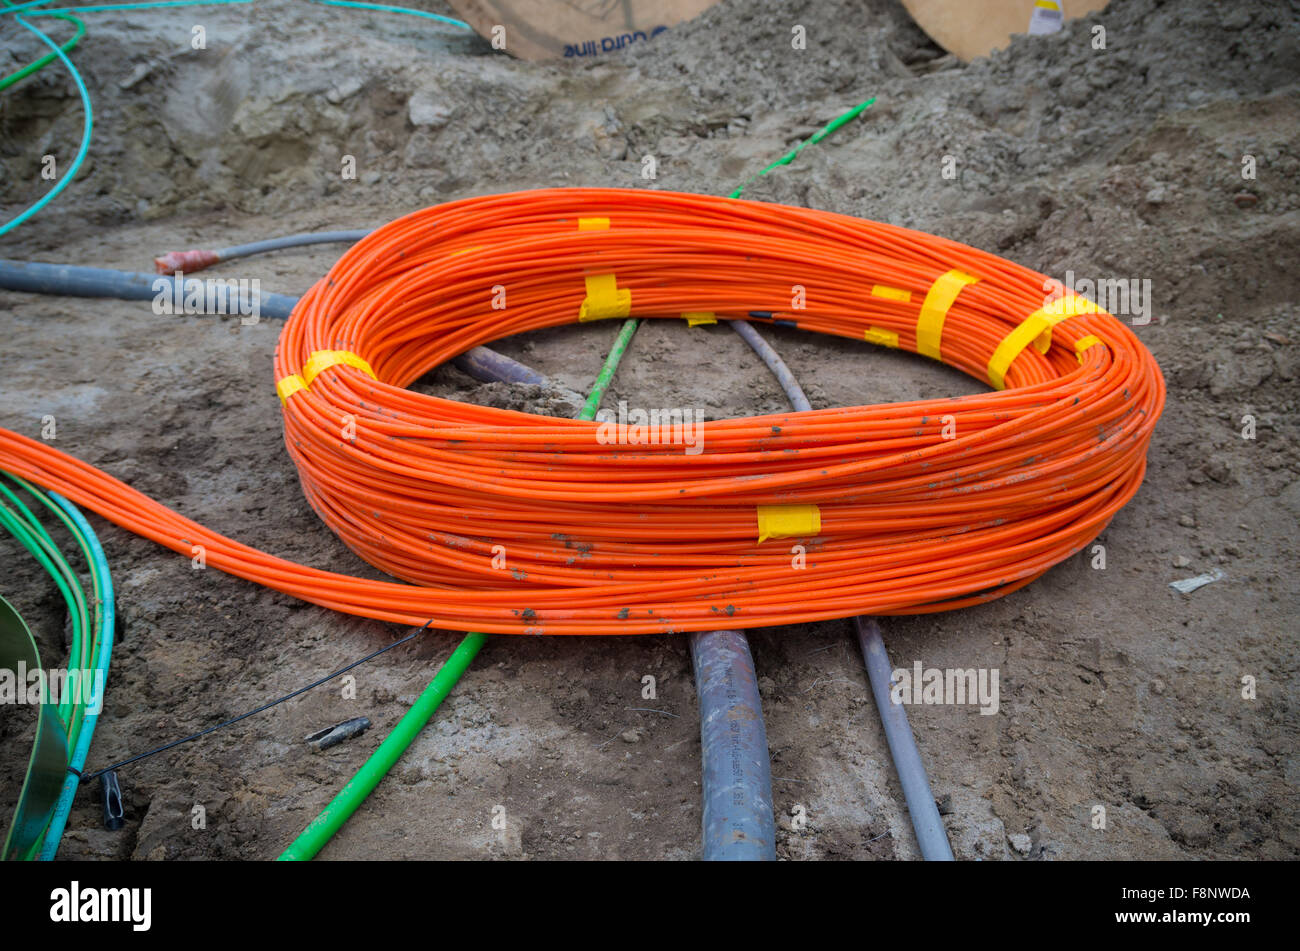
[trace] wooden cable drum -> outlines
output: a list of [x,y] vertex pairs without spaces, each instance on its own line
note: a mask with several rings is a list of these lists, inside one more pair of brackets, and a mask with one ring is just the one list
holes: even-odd
[[[1049,32],[1053,26],[1100,10],[1107,6],[1106,0],[902,0],[903,5],[915,21],[936,43],[962,60],[967,61],[1008,46],[1013,35],[1035,32]],[[1041,25],[1031,30],[1031,21],[1036,19]]]

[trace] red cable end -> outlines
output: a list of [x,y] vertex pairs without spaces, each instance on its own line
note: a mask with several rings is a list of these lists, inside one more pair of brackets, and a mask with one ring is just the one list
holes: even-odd
[[156,274],[173,275],[178,272],[193,273],[207,268],[221,260],[215,250],[170,251],[154,259]]

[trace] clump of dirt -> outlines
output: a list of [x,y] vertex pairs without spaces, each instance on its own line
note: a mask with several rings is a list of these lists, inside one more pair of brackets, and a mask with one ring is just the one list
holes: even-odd
[[[375,225],[426,204],[515,188],[597,184],[726,194],[849,106],[876,96],[865,115],[745,189],[745,198],[810,206],[916,227],[995,252],[1060,280],[1125,281],[1130,319],[1165,371],[1170,398],[1152,447],[1146,485],[1090,549],[1015,595],[974,610],[883,621],[895,665],[998,669],[1002,696],[996,716],[968,707],[914,707],[910,716],[959,858],[1296,858],[1294,580],[1300,477],[1298,440],[1300,164],[1295,145],[1300,25],[1294,5],[1128,2],[964,66],[943,54],[888,0],[728,1],[620,57],[533,65],[495,54],[480,41],[409,20],[272,0],[248,8],[203,10],[207,50],[150,13],[99,15],[74,55],[95,99],[96,135],[89,163],[64,195],[5,241],[3,255],[143,270],[163,249],[231,244],[291,231]],[[325,857],[695,857],[700,827],[698,727],[688,653],[679,638],[493,639],[432,724],[325,853]],[[0,424],[37,437],[44,414],[59,419],[57,446],[247,544],[313,565],[375,578],[310,512],[285,451],[270,372],[277,326],[197,317],[156,318],[138,304],[7,295]],[[456,641],[439,632],[358,668],[355,694],[325,687],[259,718],[125,770],[128,828],[105,832],[88,797],[75,808],[62,854],[82,858],[273,857],[328,800],[403,712]],[[243,711],[358,657],[402,632],[338,615],[209,571],[92,516],[116,573],[125,623],[91,766],[123,757]],[[752,632],[772,755],[781,857],[912,858],[917,851],[847,621]],[[644,406],[701,406],[711,418],[783,410],[783,395],[760,362],[729,329],[651,320],[640,329],[606,399]],[[919,357],[764,327],[818,407],[976,392],[981,384]],[[0,97],[0,204],[9,216],[43,192],[42,157],[69,163],[82,126],[76,89],[54,65]],[[557,380],[558,390],[479,384],[444,366],[415,386],[451,398],[568,416],[580,405],[618,328],[584,325],[525,335],[495,346]],[[62,604],[34,564],[15,556],[3,592],[34,622],[46,658],[62,652]],[[336,248],[247,260],[223,273],[260,278],[266,289],[298,294],[327,270]],[[303,735],[357,714],[375,722],[365,737],[313,754]],[[40,53],[10,20],[0,18],[0,71]],[[0,809],[16,799],[18,754],[0,757]],[[17,751],[29,726],[0,708],[0,746]],[[1187,596],[1167,584],[1214,568],[1225,577]]]

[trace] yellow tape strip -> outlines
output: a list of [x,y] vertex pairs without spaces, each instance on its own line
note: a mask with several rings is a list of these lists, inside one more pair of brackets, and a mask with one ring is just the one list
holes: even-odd
[[587,296],[580,307],[579,321],[584,322],[604,319],[628,317],[631,309],[631,290],[618,288],[615,274],[591,275],[586,277]]
[[1077,358],[1080,364],[1083,364],[1085,351],[1095,345],[1104,345],[1104,341],[1095,335],[1088,335],[1076,342],[1075,347]]
[[713,324],[717,323],[716,315],[712,312],[685,312],[680,316],[685,319],[690,327]]
[[872,296],[885,299],[903,302],[909,302],[911,299],[911,291],[878,284],[872,287],[871,292]]
[[593,217],[591,218],[580,218],[578,222],[578,231],[608,230],[610,226],[610,219],[606,217]]
[[364,372],[372,378],[376,378],[375,373],[367,362],[359,356],[351,351],[336,350],[323,350],[313,352],[300,373],[304,383],[309,386],[314,378],[326,369],[339,364],[351,366]]
[[864,339],[868,342],[888,347],[897,348],[899,344],[899,334],[893,331],[873,326],[864,331]]
[[756,507],[759,544],[773,537],[812,536],[817,534],[821,531],[820,509],[814,504],[760,506]]
[[1039,353],[1046,354],[1051,346],[1051,330],[1054,325],[1074,316],[1087,313],[1102,313],[1098,307],[1086,298],[1070,294],[1029,315],[1004,338],[995,350],[988,364],[988,380],[998,390],[1005,389],[1005,377],[1011,365],[1024,349],[1032,344]]
[[307,389],[307,385],[299,374],[291,374],[277,381],[276,390],[282,405],[286,403],[289,397],[298,391]]
[[930,288],[922,304],[916,330],[917,342],[917,352],[941,361],[940,345],[945,317],[960,292],[965,286],[977,282],[978,278],[960,270],[954,269],[939,277]]

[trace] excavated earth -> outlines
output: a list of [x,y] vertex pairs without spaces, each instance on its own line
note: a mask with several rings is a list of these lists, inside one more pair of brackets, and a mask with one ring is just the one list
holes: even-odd
[[[893,1],[723,2],[698,19],[610,58],[540,64],[516,61],[475,38],[423,20],[320,7],[301,0],[264,0],[251,6],[87,15],[89,33],[72,54],[95,103],[91,156],[65,194],[0,243],[2,257],[145,270],[162,250],[221,246],[297,231],[372,227],[419,207],[471,195],[546,186],[593,185],[727,193],[852,104],[878,97],[863,117],[746,189],[746,198],[826,209],[918,228],[986,249],[1057,278],[1121,279],[1151,288],[1137,332],[1159,361],[1170,388],[1143,489],[1103,533],[1104,569],[1088,549],[1014,595],[975,610],[883,621],[894,665],[998,670],[1001,706],[987,717],[972,706],[913,706],[910,716],[957,856],[968,859],[1297,858],[1297,523],[1300,518],[1300,154],[1300,15],[1295,4],[1130,1],[966,65],[943,54]],[[321,855],[325,858],[697,858],[701,815],[698,720],[688,652],[683,638],[495,638],[389,777]],[[154,314],[147,304],[0,293],[0,425],[39,438],[43,416],[57,420],[56,444],[215,530],[308,565],[377,578],[309,510],[285,450],[271,369],[277,322]],[[73,809],[61,855],[81,859],[273,858],[331,797],[408,707],[458,639],[440,631],[357,668],[354,691],[332,684],[194,743],[123,769],[127,825],[107,832],[89,794]],[[118,760],[257,706],[389,642],[403,631],[318,608],[209,570],[92,515],[114,571],[124,627],[89,765]],[[916,858],[916,847],[848,620],[752,631],[771,752],[782,859]],[[652,320],[640,330],[607,398],[639,406],[702,407],[712,418],[783,410],[775,379],[729,329]],[[817,408],[977,392],[981,384],[926,359],[765,327]],[[56,63],[0,97],[0,221],[41,195],[43,156],[70,165],[84,122],[76,88]],[[495,344],[573,391],[586,392],[617,330],[601,324],[529,334]],[[58,592],[11,540],[4,540],[0,590],[31,622],[47,659],[63,652],[65,618]],[[565,392],[489,385],[443,366],[417,384],[430,393],[563,415],[575,409]],[[331,246],[248,259],[212,273],[301,294],[340,253]],[[0,815],[9,820],[31,736],[31,710],[0,707]],[[373,730],[320,754],[302,741],[310,731],[365,715]],[[0,74],[40,55],[33,37],[0,19]],[[1168,583],[1217,569],[1223,578],[1186,596]],[[791,48],[795,25],[807,29],[806,49]]]

